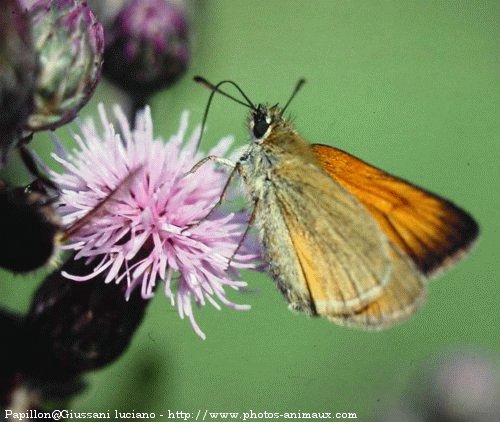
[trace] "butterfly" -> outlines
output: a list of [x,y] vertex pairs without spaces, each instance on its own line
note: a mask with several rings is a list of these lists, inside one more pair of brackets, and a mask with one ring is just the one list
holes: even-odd
[[[196,81],[219,93],[231,98],[249,108],[248,126],[251,138],[249,148],[235,164],[228,183],[235,172],[240,174],[253,207],[251,223],[255,223],[270,274],[292,309],[314,316],[321,316],[337,324],[368,329],[381,329],[411,316],[425,300],[427,280],[463,257],[478,235],[479,226],[472,216],[451,202],[373,166],[335,147],[307,143],[283,114],[305,80],[300,80],[285,106],[254,104],[233,81],[224,81],[215,85],[198,76]],[[232,83],[240,92],[246,101],[240,101],[220,89],[222,83]]]

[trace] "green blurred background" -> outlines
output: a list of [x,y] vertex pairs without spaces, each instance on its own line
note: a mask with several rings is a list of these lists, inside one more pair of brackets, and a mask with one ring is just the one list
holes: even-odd
[[[181,82],[151,99],[156,134],[166,138],[177,130],[181,110],[191,109],[191,124],[200,122],[209,92],[190,80],[198,73],[213,81],[229,78],[238,82],[254,102],[285,102],[299,76],[308,81],[289,109],[301,134],[310,141],[334,145],[454,201],[474,215],[481,225],[481,238],[468,258],[429,286],[429,301],[415,317],[399,326],[380,333],[368,333],[335,326],[325,321],[291,313],[269,277],[249,272],[244,275],[253,291],[231,295],[232,300],[253,305],[249,312],[203,308],[195,314],[208,339],[201,341],[159,291],[127,353],[117,362],[88,376],[88,388],[70,404],[77,411],[135,410],[162,413],[168,410],[199,411],[333,411],[356,412],[359,420],[371,420],[372,412],[393,398],[423,361],[444,351],[468,345],[497,355],[500,351],[500,283],[500,1],[332,1],[209,0],[193,3],[193,58],[191,68]],[[207,135],[202,143],[205,150],[226,134],[235,134],[239,147],[247,142],[244,108],[219,96],[210,111]],[[26,310],[43,273],[22,277],[0,273],[0,303],[11,309]],[[97,102],[121,98],[114,88],[103,82],[82,115],[95,115]],[[52,146],[46,135],[38,135],[32,144],[39,151]],[[67,138],[66,128],[57,133]]]

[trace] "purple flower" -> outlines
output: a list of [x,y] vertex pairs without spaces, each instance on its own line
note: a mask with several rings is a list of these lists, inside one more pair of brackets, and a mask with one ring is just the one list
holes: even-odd
[[[188,124],[188,112],[182,114],[179,131],[165,144],[161,138],[154,138],[150,108],[137,115],[135,129],[132,131],[121,109],[115,106],[114,112],[120,128],[117,133],[107,117],[101,104],[99,110],[103,131],[98,131],[92,121],[80,125],[81,135],[73,135],[79,147],[68,154],[62,147],[53,156],[65,169],[64,173],[51,172],[54,181],[62,188],[58,209],[66,227],[79,220],[106,198],[134,170],[139,169],[133,177],[113,194],[98,215],[90,218],[71,238],[72,243],[63,248],[77,251],[75,259],[85,259],[90,268],[86,277],[62,273],[68,278],[78,281],[89,280],[106,271],[105,283],[127,282],[126,297],[136,288],[140,288],[143,299],[152,297],[158,280],[164,281],[164,293],[177,308],[181,318],[188,317],[199,337],[206,338],[193,317],[192,302],[200,306],[208,302],[220,310],[219,302],[236,310],[250,309],[248,305],[237,305],[226,298],[226,287],[237,290],[247,283],[231,279],[238,277],[237,268],[256,268],[257,247],[245,242],[233,258],[228,269],[228,261],[235,251],[247,224],[248,214],[218,210],[207,220],[192,226],[209,213],[220,196],[228,176],[209,162],[193,174],[185,175],[204,156],[196,150],[200,127],[195,130],[185,144],[184,140]],[[227,152],[233,139],[227,136],[209,154],[222,156]]]

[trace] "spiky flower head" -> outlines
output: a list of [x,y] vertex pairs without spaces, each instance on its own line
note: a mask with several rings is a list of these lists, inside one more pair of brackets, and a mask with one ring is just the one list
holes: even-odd
[[56,128],[72,120],[87,102],[93,93],[101,74],[104,46],[104,37],[102,25],[98,22],[87,4],[78,0],[37,0],[29,10],[34,42],[41,66],[39,75],[37,79],[34,109],[28,120],[27,129],[34,131]]
[[156,91],[169,86],[182,76],[187,68],[189,60],[188,26],[185,12],[168,0],[132,0],[126,3],[106,30],[106,41],[104,71],[105,76],[115,83],[135,96],[147,97]]
[[32,44],[31,33],[27,17],[18,0],[7,0],[2,3],[2,10],[0,14],[0,166],[4,162],[11,145],[15,143],[17,129],[23,127],[32,107],[37,67],[37,57]]
[[[178,133],[164,143],[162,139],[154,137],[151,115],[148,107],[138,115],[133,132],[120,108],[113,110],[121,128],[117,133],[100,105],[101,131],[91,122],[81,125],[81,135],[74,135],[79,147],[69,155],[61,149],[53,156],[65,169],[64,173],[51,172],[54,182],[61,187],[59,210],[64,224],[69,225],[82,218],[104,200],[106,204],[100,212],[73,235],[71,244],[64,246],[77,252],[75,259],[85,259],[89,266],[88,274],[81,276],[64,273],[65,277],[84,282],[106,271],[105,282],[127,283],[126,296],[136,288],[141,289],[142,297],[147,299],[153,296],[158,280],[163,281],[165,294],[177,308],[181,318],[187,316],[196,332],[204,339],[203,333],[194,319],[192,304],[204,305],[208,302],[220,309],[219,302],[234,309],[247,309],[249,306],[232,303],[226,296],[227,287],[237,290],[247,283],[236,280],[239,268],[255,268],[259,254],[255,247],[243,244],[234,255],[247,224],[247,213],[218,210],[209,219],[203,220],[219,199],[227,178],[226,174],[209,163],[192,174],[186,175],[203,156],[197,149],[199,128],[184,142],[188,121],[188,112],[183,113]],[[232,138],[225,138],[209,154],[224,155],[232,142]],[[131,182],[123,183],[132,174]]]

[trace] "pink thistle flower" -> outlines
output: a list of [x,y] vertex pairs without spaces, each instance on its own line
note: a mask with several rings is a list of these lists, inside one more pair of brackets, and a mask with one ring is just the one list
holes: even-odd
[[[105,283],[127,282],[126,298],[136,288],[140,288],[143,299],[152,298],[158,280],[163,281],[165,294],[176,307],[181,318],[188,317],[196,333],[204,339],[205,335],[194,319],[192,303],[201,306],[208,302],[218,309],[221,303],[236,310],[247,310],[249,306],[232,303],[226,296],[226,287],[237,290],[246,285],[244,281],[232,280],[238,277],[238,269],[256,269],[259,257],[258,248],[246,241],[233,258],[228,269],[228,261],[235,251],[247,224],[248,214],[219,210],[198,225],[190,226],[206,216],[219,198],[228,176],[209,162],[193,174],[185,175],[204,156],[196,150],[200,129],[196,128],[188,140],[184,142],[188,124],[188,112],[182,114],[179,131],[166,143],[160,138],[154,138],[151,114],[149,107],[137,115],[135,129],[131,130],[123,111],[118,107],[113,108],[120,130],[116,132],[101,104],[98,110],[103,130],[98,132],[92,120],[80,125],[81,135],[73,134],[78,147],[70,153],[60,146],[52,156],[65,168],[63,174],[50,170],[53,180],[62,190],[57,206],[64,225],[68,226],[82,218],[108,196],[134,169],[141,168],[130,182],[116,191],[103,209],[74,234],[64,248],[76,251],[75,259],[85,259],[90,268],[87,276],[80,276],[64,273],[65,277],[77,281],[86,281],[106,271]],[[232,144],[232,137],[225,137],[208,154],[223,156]]]

